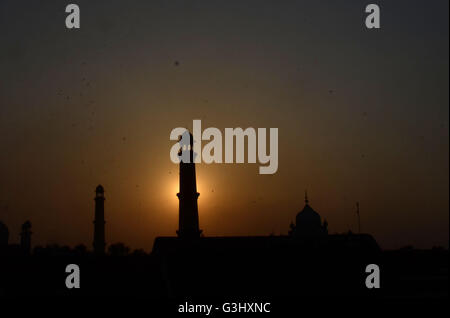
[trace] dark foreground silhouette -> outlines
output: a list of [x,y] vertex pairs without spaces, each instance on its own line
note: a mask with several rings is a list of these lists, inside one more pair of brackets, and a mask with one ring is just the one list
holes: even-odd
[[[21,300],[44,299],[80,299],[134,300],[143,299],[157,306],[162,310],[176,310],[176,305],[186,301],[201,303],[218,303],[235,301],[272,302],[272,311],[283,311],[298,312],[302,304],[337,302],[345,306],[356,303],[414,303],[418,301],[444,302],[448,301],[448,250],[439,249],[427,250],[406,249],[395,251],[380,251],[370,235],[344,235],[330,235],[326,238],[310,240],[285,236],[253,237],[216,237],[185,240],[174,237],[162,237],[155,240],[153,252],[148,255],[140,251],[129,254],[125,247],[118,244],[109,251],[115,255],[97,256],[79,247],[75,249],[53,247],[35,248],[32,255],[21,255],[21,249],[2,249],[0,268],[0,298]],[[367,289],[365,283],[366,276],[365,269],[368,264],[377,264],[381,268],[381,289]],[[65,269],[68,264],[77,264],[80,268],[80,289],[67,289],[65,283],[67,275]]]

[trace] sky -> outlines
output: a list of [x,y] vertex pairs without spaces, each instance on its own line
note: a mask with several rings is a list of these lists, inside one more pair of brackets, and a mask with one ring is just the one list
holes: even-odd
[[10,243],[18,243],[20,225],[27,220],[32,221],[33,245],[59,244],[73,246],[81,243],[92,248],[95,186],[102,184],[105,189],[106,244],[123,242],[132,247],[150,251],[156,236],[174,236],[178,226],[178,166],[170,161],[169,151],[174,142],[169,140],[171,129],[178,127],[192,128],[193,119],[201,119],[203,128],[278,128],[278,171],[272,175],[258,174],[259,164],[197,164],[200,227],[206,236],[263,235],[286,235],[295,216],[304,207],[304,192],[307,188],[310,205],[329,223],[329,233],[358,232],[355,203],[360,202],[361,231],[372,234],[382,248],[391,249],[409,245],[422,248],[449,245],[449,100],[448,1],[375,1],[381,7],[381,29],[369,30],[364,25],[366,2],[362,1],[137,1],[74,1],[81,9],[81,28],[69,30],[65,27],[65,1],[44,1],[0,0],[0,220],[10,228]]

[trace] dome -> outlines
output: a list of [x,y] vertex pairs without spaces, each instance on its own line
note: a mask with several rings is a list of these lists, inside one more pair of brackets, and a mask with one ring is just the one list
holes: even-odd
[[96,188],[96,193],[104,193],[104,189],[102,185],[98,185]]
[[298,236],[305,235],[319,235],[327,233],[326,226],[322,225],[321,216],[315,211],[310,207],[306,191],[305,192],[305,205],[302,211],[297,214],[296,219],[296,223],[295,227],[294,234]]
[[317,228],[321,227],[321,218],[319,214],[312,209],[309,205],[310,204],[306,204],[302,211],[297,214],[296,219],[296,223],[297,227],[312,228]]

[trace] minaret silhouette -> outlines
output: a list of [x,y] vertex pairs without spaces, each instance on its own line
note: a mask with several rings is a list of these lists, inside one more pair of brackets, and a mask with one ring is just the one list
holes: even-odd
[[104,193],[104,188],[99,184],[96,189],[95,204],[95,210],[94,231],[94,240],[93,245],[94,249],[94,253],[98,255],[103,255],[105,252],[105,230],[104,209],[104,200],[105,202]]
[[31,236],[32,232],[31,231],[31,221],[27,221],[22,225],[21,229],[20,238],[21,238],[20,243],[21,248],[24,253],[29,254],[30,254],[31,248]]
[[358,231],[360,235],[361,233],[361,226],[360,217],[359,202],[356,202],[356,212],[358,219]]
[[196,154],[193,151],[193,146],[194,142],[192,134],[191,135],[187,130],[182,136],[180,141],[179,141],[181,148],[178,154],[180,158],[179,191],[177,195],[179,199],[179,228],[177,233],[180,238],[199,238],[202,231],[199,228],[198,205],[197,200],[199,196],[196,185],[196,175],[194,159]]

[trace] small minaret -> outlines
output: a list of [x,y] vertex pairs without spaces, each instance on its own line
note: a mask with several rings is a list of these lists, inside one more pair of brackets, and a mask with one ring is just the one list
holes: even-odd
[[177,195],[179,199],[179,228],[177,233],[180,238],[199,238],[202,231],[199,228],[198,204],[197,200],[199,196],[196,185],[196,175],[194,159],[195,155],[193,151],[193,146],[194,142],[192,134],[186,131],[179,142],[181,147],[181,148],[178,154],[181,160],[180,162],[179,185],[179,192]]
[[323,226],[322,225],[323,229],[324,234],[328,235],[328,223],[326,219],[324,219]]
[[104,200],[105,202],[104,193],[104,188],[99,184],[96,189],[95,204],[95,210],[94,231],[94,240],[93,245],[94,249],[94,253],[98,255],[103,255],[105,252],[105,230],[104,209]]
[[359,202],[356,202],[356,212],[358,219],[358,231],[360,235],[361,232],[361,228],[360,217]]
[[20,244],[22,251],[26,254],[30,254],[31,248],[31,233],[32,235],[31,228],[31,221],[27,221],[22,225],[21,229],[20,238]]

